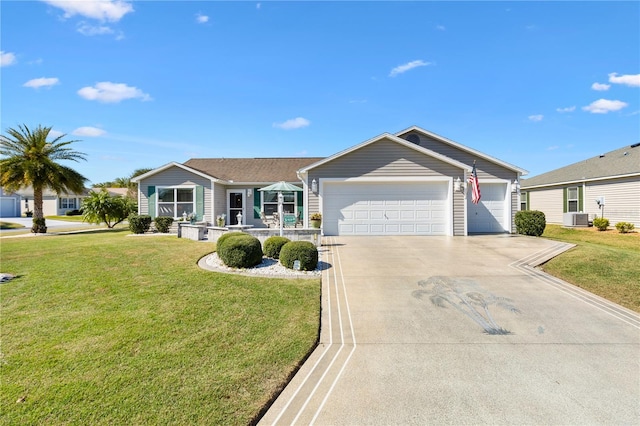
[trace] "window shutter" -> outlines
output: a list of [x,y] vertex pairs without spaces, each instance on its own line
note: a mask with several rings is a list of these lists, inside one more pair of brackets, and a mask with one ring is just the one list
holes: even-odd
[[527,192],[526,195],[526,202],[527,210],[531,210],[530,201],[530,192]]
[[155,217],[156,192],[155,190],[156,190],[155,186],[148,186],[148,192],[147,190],[148,200],[148,213],[152,218]]
[[303,216],[304,207],[303,204],[303,191],[298,191],[299,192],[296,192],[297,201],[296,199],[297,211],[296,211],[298,219],[304,219]]
[[568,188],[564,188],[563,191],[563,213],[566,213],[568,210]]
[[259,219],[260,217],[261,205],[261,198],[262,192],[258,190],[260,189],[258,188],[254,188],[253,191],[253,201],[254,219]]
[[583,212],[584,211],[583,188],[584,190],[583,186],[579,186],[578,189],[578,210],[579,212]]
[[204,218],[204,187],[200,185],[196,186],[196,219],[199,220],[203,220]]

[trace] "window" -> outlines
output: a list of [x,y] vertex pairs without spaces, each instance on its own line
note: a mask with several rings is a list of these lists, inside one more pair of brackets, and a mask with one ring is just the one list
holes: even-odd
[[[278,211],[278,192],[274,191],[264,191],[262,201],[262,210],[264,214],[269,216]],[[283,192],[283,213],[287,213],[294,214],[296,211],[296,196],[294,192]]]
[[182,217],[184,213],[189,214],[195,212],[195,203],[194,188],[180,188],[160,187],[158,190],[158,216],[166,216],[176,218]]
[[579,206],[578,208],[579,203],[578,194],[578,187],[569,187],[571,188],[567,188],[567,212],[578,212],[579,210]]
[[523,211],[528,210],[527,200],[528,198],[528,193],[526,192],[521,192],[520,197],[520,210]]
[[70,209],[74,210],[77,209],[77,199],[75,198],[59,198],[59,208],[62,209]]

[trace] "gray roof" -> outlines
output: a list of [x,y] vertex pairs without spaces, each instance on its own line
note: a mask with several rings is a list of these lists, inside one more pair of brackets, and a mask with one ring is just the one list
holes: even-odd
[[184,166],[197,170],[205,174],[218,179],[239,183],[243,182],[250,183],[269,183],[282,181],[291,182],[299,182],[296,172],[303,167],[321,160],[324,157],[305,157],[303,158],[201,158],[191,159],[184,163]]
[[629,146],[629,145],[607,153],[557,169],[526,179],[522,180],[521,185],[522,189],[533,187],[567,183],[580,182],[632,175],[640,175],[640,143]]

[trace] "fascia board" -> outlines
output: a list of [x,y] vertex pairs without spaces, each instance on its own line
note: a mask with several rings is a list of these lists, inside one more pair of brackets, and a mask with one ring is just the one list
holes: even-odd
[[535,189],[548,187],[552,187],[572,184],[585,183],[595,182],[609,180],[619,179],[638,176],[640,178],[640,173],[632,173],[630,174],[618,175],[601,177],[595,178],[582,179],[566,181],[535,185],[531,186],[527,186],[526,183],[522,183],[521,190]]
[[180,163],[172,162],[150,171],[144,174],[131,179],[132,182],[137,183],[160,172],[164,171],[172,167],[177,167],[194,174],[214,182],[227,183],[227,181],[213,177],[197,170],[191,168]]

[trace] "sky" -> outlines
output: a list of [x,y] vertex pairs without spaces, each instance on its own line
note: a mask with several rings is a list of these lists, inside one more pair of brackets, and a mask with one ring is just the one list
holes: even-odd
[[529,171],[530,177],[640,141],[640,2],[538,2],[232,1],[72,1],[66,0],[0,1],[0,126],[3,134],[19,125],[52,127],[53,136],[65,134],[64,140],[78,140],[71,147],[86,154],[87,161],[69,164],[94,184],[129,176],[136,169],[157,167],[194,158],[281,157],[329,156],[386,132],[395,133],[415,125]]

